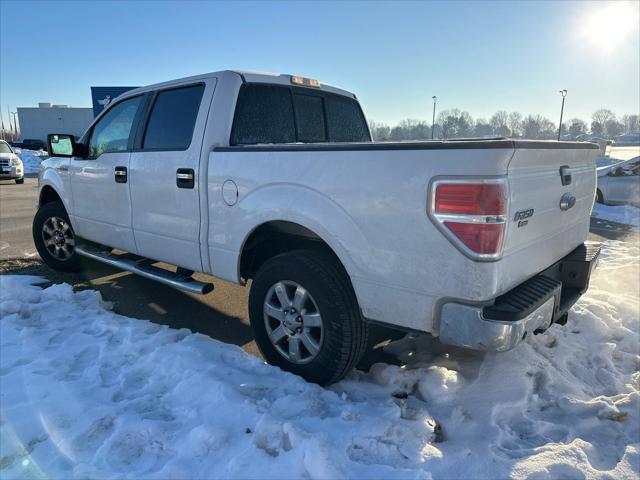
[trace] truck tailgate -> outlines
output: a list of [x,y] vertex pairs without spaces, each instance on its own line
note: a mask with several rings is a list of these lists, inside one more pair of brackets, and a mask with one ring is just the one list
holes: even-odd
[[[508,167],[510,207],[503,257],[517,256],[526,268],[525,276],[535,274],[567,254],[587,239],[596,183],[595,159],[599,152],[589,144],[567,148],[554,148],[551,143],[541,148],[519,148],[516,142],[516,149]],[[565,177],[563,182],[561,170]],[[560,205],[564,199],[565,205]]]

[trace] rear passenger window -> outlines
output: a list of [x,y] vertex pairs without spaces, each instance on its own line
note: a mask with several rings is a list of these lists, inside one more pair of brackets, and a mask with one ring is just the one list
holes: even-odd
[[230,143],[234,145],[243,144],[276,143],[290,143],[295,142],[295,129],[290,89],[281,87],[265,85],[250,85],[241,89],[238,99],[238,103],[236,108],[235,119]]
[[155,99],[147,125],[143,142],[143,150],[186,150],[190,145],[199,108],[204,89],[204,84],[182,88],[160,91]]
[[293,99],[298,134],[297,139],[298,142],[326,142],[327,138],[325,125],[323,101],[322,97],[298,94],[294,94]]
[[335,142],[366,142],[370,141],[370,137],[364,117],[357,102],[348,98],[337,95],[329,95],[326,99],[327,124],[330,141]]

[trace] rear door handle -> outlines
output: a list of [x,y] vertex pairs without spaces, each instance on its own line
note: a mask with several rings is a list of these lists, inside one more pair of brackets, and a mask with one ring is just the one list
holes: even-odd
[[176,172],[176,184],[178,188],[193,189],[195,184],[194,179],[195,175],[193,169],[187,168],[179,168]]
[[115,182],[118,183],[127,183],[127,167],[121,166],[116,166],[114,170],[114,174]]

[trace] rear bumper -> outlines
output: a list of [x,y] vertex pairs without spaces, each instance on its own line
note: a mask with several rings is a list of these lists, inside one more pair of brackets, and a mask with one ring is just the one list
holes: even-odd
[[491,305],[469,305],[455,302],[445,303],[442,308],[440,322],[440,340],[444,343],[478,350],[493,351],[506,351],[512,349],[529,334],[545,330],[554,322],[562,323],[565,315],[573,305],[588,288],[591,273],[596,265],[600,250],[600,243],[588,242],[577,248],[568,255],[539,274],[497,298]]

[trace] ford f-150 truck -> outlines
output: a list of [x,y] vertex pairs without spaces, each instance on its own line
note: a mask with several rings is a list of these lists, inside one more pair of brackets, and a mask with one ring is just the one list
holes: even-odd
[[33,239],[43,260],[56,270],[77,270],[84,256],[192,292],[209,293],[214,285],[192,278],[196,271],[243,285],[251,281],[248,310],[257,343],[267,361],[321,384],[342,378],[362,357],[372,321],[408,331],[427,332],[448,344],[487,351],[506,351],[529,335],[566,321],[568,310],[586,289],[600,246],[586,243],[595,191],[596,144],[497,139],[387,143],[372,142],[366,121],[355,94],[299,76],[223,71],[130,90],[112,102],[79,139],[63,134],[49,135],[50,158],[43,162],[39,177],[39,205],[33,224]]

